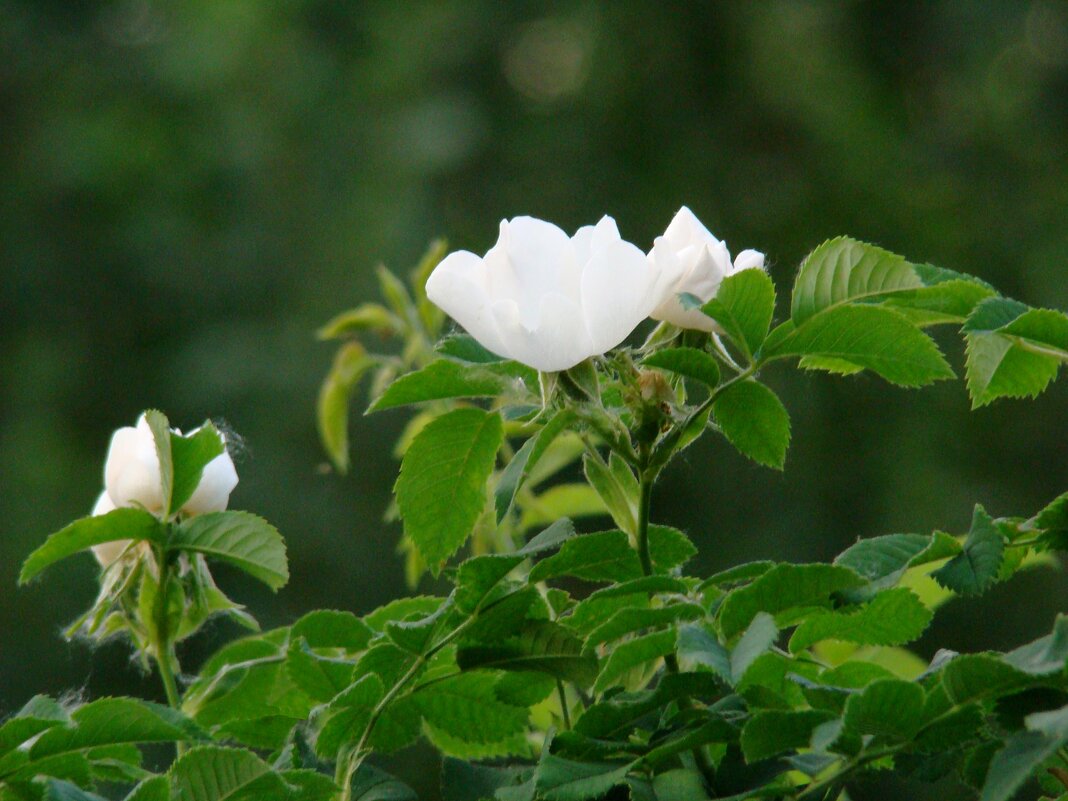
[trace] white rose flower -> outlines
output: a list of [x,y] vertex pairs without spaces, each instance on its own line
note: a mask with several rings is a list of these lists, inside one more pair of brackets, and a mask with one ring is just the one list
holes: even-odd
[[715,296],[724,278],[745,269],[764,269],[764,254],[754,250],[745,250],[738,254],[733,264],[725,242],[716,239],[685,205],[677,213],[663,235],[656,238],[648,259],[666,276],[676,276],[671,290],[650,315],[654,318],[669,322],[680,327],[711,332],[719,329],[713,321],[697,309],[685,310],[677,297],[682,293],[691,293],[705,303]]
[[[113,435],[109,448],[105,469],[105,481],[106,493],[115,507],[140,506],[153,513],[162,512],[163,495],[159,461],[154,439],[146,419],[143,414],[135,427],[120,428]],[[225,451],[205,466],[200,482],[180,511],[187,516],[225,510],[231,493],[238,483],[238,477],[231,456]]]
[[463,250],[450,254],[434,270],[426,283],[427,296],[489,350],[542,371],[562,371],[620,344],[653,310],[672,287],[672,276],[667,276],[635,246],[622,240],[613,219],[605,215],[596,226],[581,227],[572,238],[554,224],[526,216],[500,222],[499,241],[482,257]]

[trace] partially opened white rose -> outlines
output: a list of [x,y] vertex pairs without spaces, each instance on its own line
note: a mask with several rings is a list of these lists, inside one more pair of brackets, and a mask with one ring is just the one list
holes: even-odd
[[648,257],[665,276],[675,276],[672,290],[656,307],[651,316],[671,323],[680,327],[708,331],[718,330],[714,322],[698,310],[685,310],[677,297],[682,293],[689,293],[706,302],[715,296],[724,278],[745,269],[764,267],[764,254],[754,250],[743,250],[732,263],[726,243],[715,238],[685,205],[677,213],[663,235],[656,239]]
[[[106,492],[115,507],[140,506],[151,512],[158,513],[162,511],[163,497],[159,460],[152,432],[143,414],[135,427],[120,428],[113,435],[109,448],[105,469],[105,482]],[[225,510],[231,493],[238,483],[238,477],[231,456],[225,451],[205,466],[200,482],[191,496],[180,510],[183,514],[192,515]]]
[[489,350],[542,371],[563,371],[594,355],[601,354],[621,343],[650,313],[671,288],[671,282],[637,247],[621,239],[614,220],[606,215],[597,225],[580,228],[572,238],[553,224],[526,216],[500,222],[499,241],[482,257],[463,250],[450,254],[435,269],[426,283],[427,296]]

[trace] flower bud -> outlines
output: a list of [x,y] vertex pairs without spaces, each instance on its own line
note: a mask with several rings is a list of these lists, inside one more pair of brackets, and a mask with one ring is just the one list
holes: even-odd
[[[137,506],[157,514],[163,512],[163,491],[159,459],[153,434],[143,414],[135,427],[120,428],[113,434],[105,466],[105,482],[106,492],[115,508]],[[231,493],[239,481],[229,453],[225,451],[205,466],[199,484],[179,512],[192,515],[225,510]]]
[[742,250],[733,263],[725,242],[716,239],[687,207],[682,207],[675,216],[663,235],[656,239],[648,257],[663,274],[677,276],[672,290],[651,314],[653,318],[666,321],[680,327],[710,332],[719,330],[714,321],[696,309],[685,310],[678,299],[678,294],[689,293],[706,302],[715,296],[724,278],[746,269],[764,269],[764,254],[754,250]]

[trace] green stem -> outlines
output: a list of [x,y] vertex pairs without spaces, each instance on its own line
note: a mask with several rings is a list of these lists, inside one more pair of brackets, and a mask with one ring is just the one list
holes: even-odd
[[565,730],[571,730],[572,724],[566,695],[566,691],[562,680],[556,679],[557,691],[559,698]]
[[[177,710],[181,708],[181,699],[175,675],[175,669],[177,662],[172,635],[169,629],[167,599],[170,576],[170,565],[164,547],[159,547],[154,550],[159,571],[159,583],[153,611],[154,623],[152,627],[155,635],[152,639],[151,645],[169,706]],[[185,752],[184,743],[178,742],[176,746],[176,752],[179,757]]]
[[[637,527],[637,549],[643,572],[647,576],[653,575],[654,570],[649,547],[649,520],[651,501],[651,497],[654,479],[642,474],[641,479]],[[647,461],[648,455],[643,448],[642,458],[643,462]]]
[[367,743],[378,721],[390,703],[394,701],[412,679],[432,657],[462,634],[476,619],[473,615],[437,643],[415,659],[411,666],[380,700],[373,709],[363,732],[356,746],[344,758],[338,760],[338,767],[335,773],[335,779],[341,787],[341,801],[351,801],[351,780],[367,755]]
[[[654,570],[649,548],[649,526],[652,490],[656,474],[649,466],[649,454],[647,445],[642,445],[640,452],[641,465],[639,474],[640,482],[637,541],[638,553],[644,575],[649,576],[653,575]],[[701,773],[709,790],[714,787],[715,771],[707,753],[702,746],[696,746],[691,752],[696,765]],[[672,674],[678,674],[680,670],[675,653],[669,653],[664,657],[665,669]],[[681,709],[693,708],[691,700],[684,695],[677,702]]]

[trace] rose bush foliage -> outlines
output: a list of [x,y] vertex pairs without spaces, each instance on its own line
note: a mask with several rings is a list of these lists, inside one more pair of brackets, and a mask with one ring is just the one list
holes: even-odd
[[[446,592],[401,598],[362,617],[345,610],[313,610],[288,626],[266,631],[214,584],[211,562],[226,561],[278,590],[288,578],[283,541],[270,525],[248,512],[225,511],[237,478],[222,435],[209,423],[185,436],[155,410],[114,436],[105,471],[106,491],[93,513],[48,538],[26,561],[20,579],[27,582],[58,560],[93,548],[102,567],[99,599],[69,630],[97,637],[126,636],[141,661],[158,669],[170,706],[128,698],[105,698],[78,704],[37,696],[0,725],[0,799],[98,799],[221,801],[225,799],[413,799],[406,784],[375,766],[376,758],[425,738],[442,753],[444,798],[522,800],[841,799],[888,772],[911,782],[953,781],[984,801],[1004,801],[1037,784],[1048,798],[1068,798],[1068,618],[1059,618],[1049,635],[1005,653],[939,653],[928,665],[908,651],[949,596],[976,596],[1028,569],[1048,569],[1068,546],[1068,494],[1034,513],[1002,517],[976,505],[969,531],[892,534],[859,541],[827,565],[754,560],[706,578],[685,571],[697,547],[685,532],[656,523],[651,490],[666,465],[698,437],[720,435],[760,465],[783,469],[790,440],[789,414],[765,379],[778,362],[845,375],[867,370],[902,388],[923,386],[955,375],[926,329],[956,326],[967,341],[966,384],[974,405],[1041,393],[1068,359],[1068,315],[1008,300],[978,278],[906,259],[846,237],[818,245],[799,267],[786,316],[775,325],[776,289],[756,250],[735,258],[685,207],[647,253],[622,239],[610,217],[569,237],[553,225],[526,217],[503,222],[498,243],[483,258],[434,245],[407,283],[381,269],[383,299],[338,315],[319,334],[342,342],[318,398],[322,442],[339,470],[348,469],[348,409],[366,375],[373,414],[410,406],[416,411],[400,440],[396,507],[410,582],[430,574]],[[253,631],[229,643],[182,680],[176,645],[214,615],[232,615]],[[170,743],[174,760],[145,759],[142,747]],[[366,349],[364,332],[396,344],[383,353]],[[627,338],[651,315],[641,343]],[[443,308],[463,327],[450,332]]]

